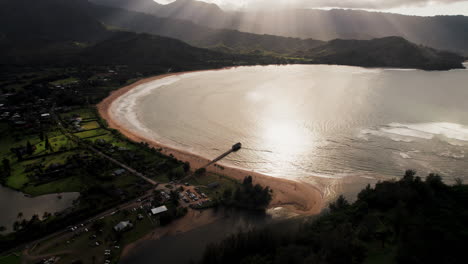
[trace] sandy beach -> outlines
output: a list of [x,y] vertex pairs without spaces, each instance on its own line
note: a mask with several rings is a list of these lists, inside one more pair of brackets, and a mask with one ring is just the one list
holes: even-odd
[[[283,179],[269,176],[258,173],[236,168],[224,166],[224,171],[214,166],[211,166],[206,169],[211,172],[222,174],[235,179],[240,180],[249,175],[254,178],[254,182],[264,186],[269,186],[273,191],[273,199],[270,205],[271,208],[279,207],[283,207],[295,213],[306,215],[318,214],[321,210],[323,205],[323,196],[320,190],[314,186],[308,183]],[[126,128],[126,124],[119,123],[111,111],[111,106],[114,101],[136,87],[146,83],[175,75],[188,73],[178,73],[166,74],[144,79],[115,91],[109,96],[96,106],[102,118],[106,120],[110,128],[118,129],[123,135],[136,142],[146,142],[156,148],[161,148],[164,155],[172,155],[176,158],[190,163],[191,169],[195,170],[207,164],[210,160],[206,158],[180,149],[176,149],[152,140],[150,140],[130,131]]]

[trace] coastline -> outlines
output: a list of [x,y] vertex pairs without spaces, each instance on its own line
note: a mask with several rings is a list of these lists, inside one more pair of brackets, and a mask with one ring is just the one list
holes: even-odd
[[[259,184],[263,186],[269,186],[273,191],[273,198],[270,204],[270,208],[283,207],[295,213],[303,215],[311,215],[320,213],[323,205],[323,195],[319,189],[309,183],[278,178],[238,168],[224,166],[224,171],[214,166],[207,167],[207,171],[224,175],[241,181],[247,176],[252,176],[255,184]],[[207,164],[210,160],[204,157],[179,149],[174,148],[155,141],[143,137],[131,131],[123,124],[119,123],[110,110],[113,102],[117,99],[133,89],[143,84],[168,77],[173,76],[201,71],[186,72],[165,74],[143,79],[134,83],[112,92],[110,95],[97,105],[98,111],[102,118],[106,120],[109,127],[118,130],[129,139],[136,142],[146,142],[156,148],[162,148],[161,154],[172,155],[176,158],[185,162],[189,162],[193,171]]]

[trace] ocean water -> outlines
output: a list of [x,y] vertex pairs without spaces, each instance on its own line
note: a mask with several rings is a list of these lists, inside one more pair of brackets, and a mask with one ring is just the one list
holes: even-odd
[[242,142],[243,150],[229,156],[219,163],[243,168],[277,177],[306,181],[320,186],[326,195],[345,191],[354,193],[364,185],[378,180],[400,177],[406,169],[415,169],[421,177],[431,172],[441,174],[446,182],[452,182],[456,178],[468,179],[468,70],[458,70],[436,72],[396,69],[367,69],[358,67],[315,65],[292,65],[288,66],[258,66],[192,73],[174,76],[141,85],[114,102],[111,108],[118,122],[124,123],[142,136],[213,159],[237,142]]

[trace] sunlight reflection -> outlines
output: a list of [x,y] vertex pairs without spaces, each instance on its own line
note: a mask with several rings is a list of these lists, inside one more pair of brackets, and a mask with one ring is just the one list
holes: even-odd
[[262,125],[262,132],[263,144],[276,152],[290,156],[294,156],[302,154],[306,151],[311,151],[311,144],[313,141],[313,135],[305,128],[300,126],[297,122],[288,120],[276,119],[267,119]]

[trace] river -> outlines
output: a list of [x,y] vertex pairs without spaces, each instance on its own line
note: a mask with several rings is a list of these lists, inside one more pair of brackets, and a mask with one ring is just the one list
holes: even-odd
[[[7,232],[13,231],[13,223],[16,221],[22,221],[23,219],[30,220],[33,215],[36,214],[41,218],[45,212],[52,213],[63,211],[72,205],[74,200],[75,200],[79,197],[79,193],[70,193],[52,194],[33,197],[26,197],[23,193],[15,191],[0,185],[0,210],[2,213],[0,217],[0,225],[5,227]],[[21,217],[17,217],[19,213],[23,213]]]

